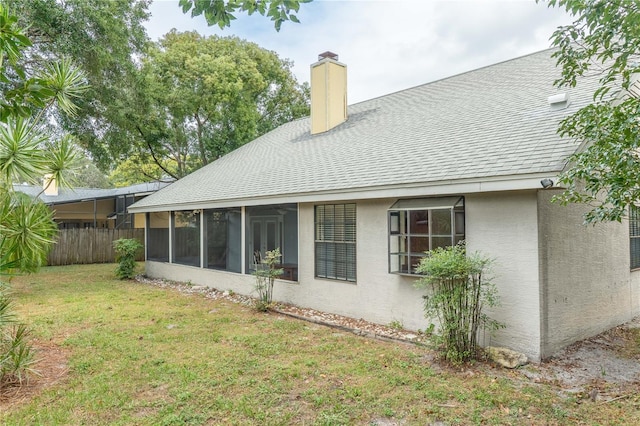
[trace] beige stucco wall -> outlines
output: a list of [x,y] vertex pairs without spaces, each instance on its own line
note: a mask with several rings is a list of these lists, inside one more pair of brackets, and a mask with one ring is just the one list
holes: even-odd
[[146,214],[144,213],[138,213],[134,214],[134,227],[137,228],[145,228],[146,226]]
[[590,336],[627,321],[640,313],[640,272],[630,273],[628,222],[601,223],[596,225],[583,225],[583,215],[587,210],[587,206],[575,204],[564,206],[549,201],[558,190],[539,191],[541,279],[545,285],[541,297],[546,309],[541,324],[543,335],[542,349],[543,357],[549,356],[563,347],[578,340]]
[[490,316],[506,325],[504,329],[500,330],[493,335],[487,332],[480,336],[483,344],[505,346],[524,353],[533,360],[540,360],[540,316],[538,266],[537,198],[535,190],[525,192],[508,192],[466,195],[465,200],[466,230],[467,247],[469,252],[478,251],[494,260],[493,276],[500,298],[500,306],[486,311]]
[[[83,219],[86,221],[92,221],[94,217],[94,201],[89,201],[87,202],[81,202],[56,205],[52,207],[56,220],[71,219]],[[96,219],[106,219],[107,215],[113,213],[115,209],[115,203],[113,199],[109,199],[107,200],[98,200],[95,204],[95,209]]]

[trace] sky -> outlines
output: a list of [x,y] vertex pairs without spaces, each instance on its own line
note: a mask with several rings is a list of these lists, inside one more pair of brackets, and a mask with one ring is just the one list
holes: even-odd
[[230,28],[208,27],[203,16],[195,17],[183,13],[176,0],[154,0],[150,7],[151,17],[146,26],[150,37],[155,41],[174,28],[179,31],[196,31],[204,35],[236,36],[278,53],[279,58],[293,60],[293,72],[299,82],[309,81],[310,65],[317,61],[319,52],[331,51],[339,55],[339,61],[348,65],[348,104],[355,103],[549,48],[551,35],[557,27],[571,23],[571,17],[562,11],[530,0],[315,0],[311,3],[302,5],[298,17],[302,23],[285,22],[278,33],[269,19],[258,15],[237,14]]

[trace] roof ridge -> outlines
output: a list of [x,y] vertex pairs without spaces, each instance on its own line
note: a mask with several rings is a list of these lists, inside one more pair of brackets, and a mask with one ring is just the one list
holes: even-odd
[[366,103],[378,99],[405,92],[455,78],[461,77],[461,76],[497,66],[510,62],[520,60],[529,56],[537,55],[546,52],[557,49],[557,48],[552,47],[538,51],[533,52],[516,57],[504,60],[455,74],[427,82],[381,95],[355,103],[347,106],[350,107]]

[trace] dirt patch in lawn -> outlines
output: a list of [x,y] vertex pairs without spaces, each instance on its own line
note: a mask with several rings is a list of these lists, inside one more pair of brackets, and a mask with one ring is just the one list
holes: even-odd
[[518,371],[531,381],[557,385],[565,393],[589,398],[595,401],[605,402],[635,394],[640,390],[640,316],[629,322],[606,331],[596,336],[574,343],[540,364],[530,364]]
[[37,362],[34,367],[36,374],[30,374],[28,380],[20,384],[10,384],[0,390],[0,411],[8,410],[10,408],[14,408],[30,400],[45,389],[55,386],[66,379],[68,372],[68,362],[70,351],[67,349],[51,341],[42,341],[34,338],[32,342],[36,355]]

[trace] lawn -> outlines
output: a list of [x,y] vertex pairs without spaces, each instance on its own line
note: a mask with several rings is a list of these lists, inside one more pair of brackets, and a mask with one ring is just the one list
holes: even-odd
[[44,268],[40,273],[13,279],[18,315],[32,328],[36,346],[43,348],[39,354],[46,364],[47,352],[63,354],[66,375],[33,395],[10,405],[1,403],[0,424],[15,425],[188,425],[245,424],[274,425],[392,425],[424,425],[439,421],[450,424],[640,424],[638,398],[626,398],[600,405],[583,398],[561,396],[552,385],[527,382],[481,364],[454,369],[434,363],[432,353],[424,347],[374,340],[276,314],[262,313],[226,300],[213,300],[144,284],[114,280],[114,264]]

